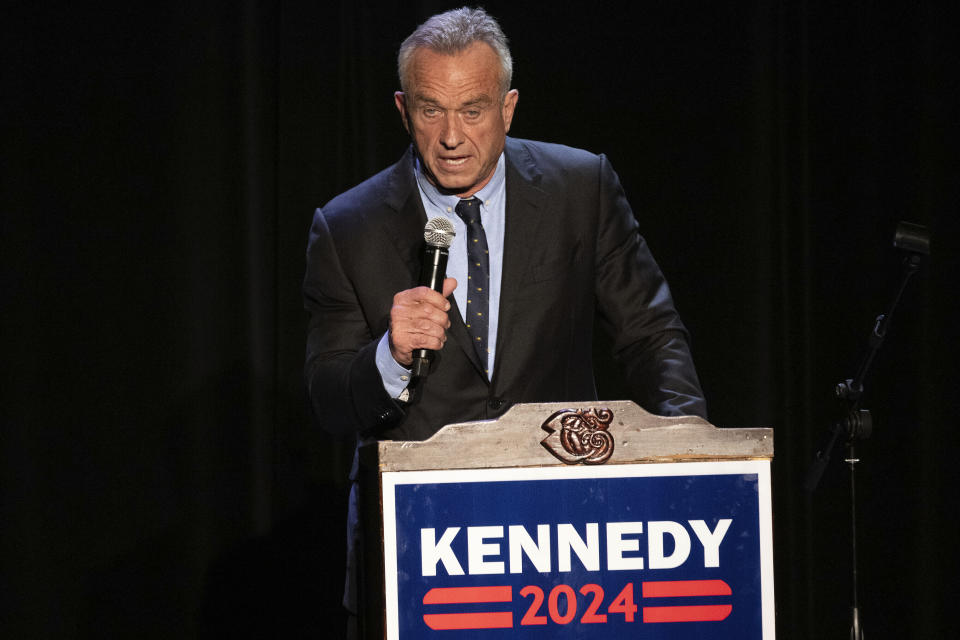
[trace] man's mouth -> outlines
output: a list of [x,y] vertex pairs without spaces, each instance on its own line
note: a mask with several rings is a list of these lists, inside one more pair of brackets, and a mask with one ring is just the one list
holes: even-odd
[[470,156],[457,156],[455,157],[441,157],[440,162],[445,166],[451,167],[455,167],[460,166],[466,163]]

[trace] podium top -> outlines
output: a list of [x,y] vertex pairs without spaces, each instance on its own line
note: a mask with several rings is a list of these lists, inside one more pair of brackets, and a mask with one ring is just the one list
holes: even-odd
[[650,414],[631,401],[581,402],[519,404],[497,420],[449,424],[425,441],[379,441],[375,443],[378,471],[398,471],[560,466],[579,464],[617,464],[754,459],[771,459],[773,455],[773,431],[768,428],[718,428],[701,418],[693,416],[663,417]]

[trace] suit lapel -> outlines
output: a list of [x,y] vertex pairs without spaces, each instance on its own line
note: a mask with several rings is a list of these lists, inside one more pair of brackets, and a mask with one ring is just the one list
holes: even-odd
[[[509,366],[510,340],[510,327],[518,324],[513,320],[519,312],[522,301],[515,296],[511,283],[519,282],[527,271],[531,253],[527,244],[534,240],[545,212],[545,206],[548,194],[539,187],[541,172],[527,150],[516,140],[507,137],[505,149],[506,157],[506,218],[501,288],[494,376],[502,375],[504,366]],[[521,336],[522,340],[531,336]]]
[[378,222],[382,231],[390,238],[407,267],[410,274],[410,281],[416,283],[419,272],[423,239],[423,229],[426,223],[426,215],[415,184],[412,168],[413,156],[412,148],[393,168],[388,180],[384,203],[395,213],[387,216],[378,216]]

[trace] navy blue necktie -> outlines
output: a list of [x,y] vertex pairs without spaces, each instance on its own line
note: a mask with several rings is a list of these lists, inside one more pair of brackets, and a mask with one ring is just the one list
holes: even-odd
[[489,266],[489,255],[486,237],[481,221],[480,200],[476,197],[466,200],[460,200],[455,209],[457,214],[467,226],[467,243],[468,277],[466,296],[467,301],[464,320],[485,373],[489,376],[488,363],[488,324],[489,296],[488,292],[490,271]]

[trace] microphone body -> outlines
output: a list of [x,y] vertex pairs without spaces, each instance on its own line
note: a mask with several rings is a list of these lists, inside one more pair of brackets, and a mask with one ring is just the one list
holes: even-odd
[[[445,218],[437,217],[428,221],[424,231],[425,243],[418,282],[418,286],[425,286],[442,293],[449,253],[448,248],[452,242],[455,235],[452,223]],[[429,374],[430,366],[433,360],[434,352],[427,349],[416,349],[413,353],[412,373],[415,378],[426,378]]]
[[427,244],[424,248],[420,273],[418,281],[418,286],[425,286],[442,293],[449,253],[447,248],[438,246],[434,246]]

